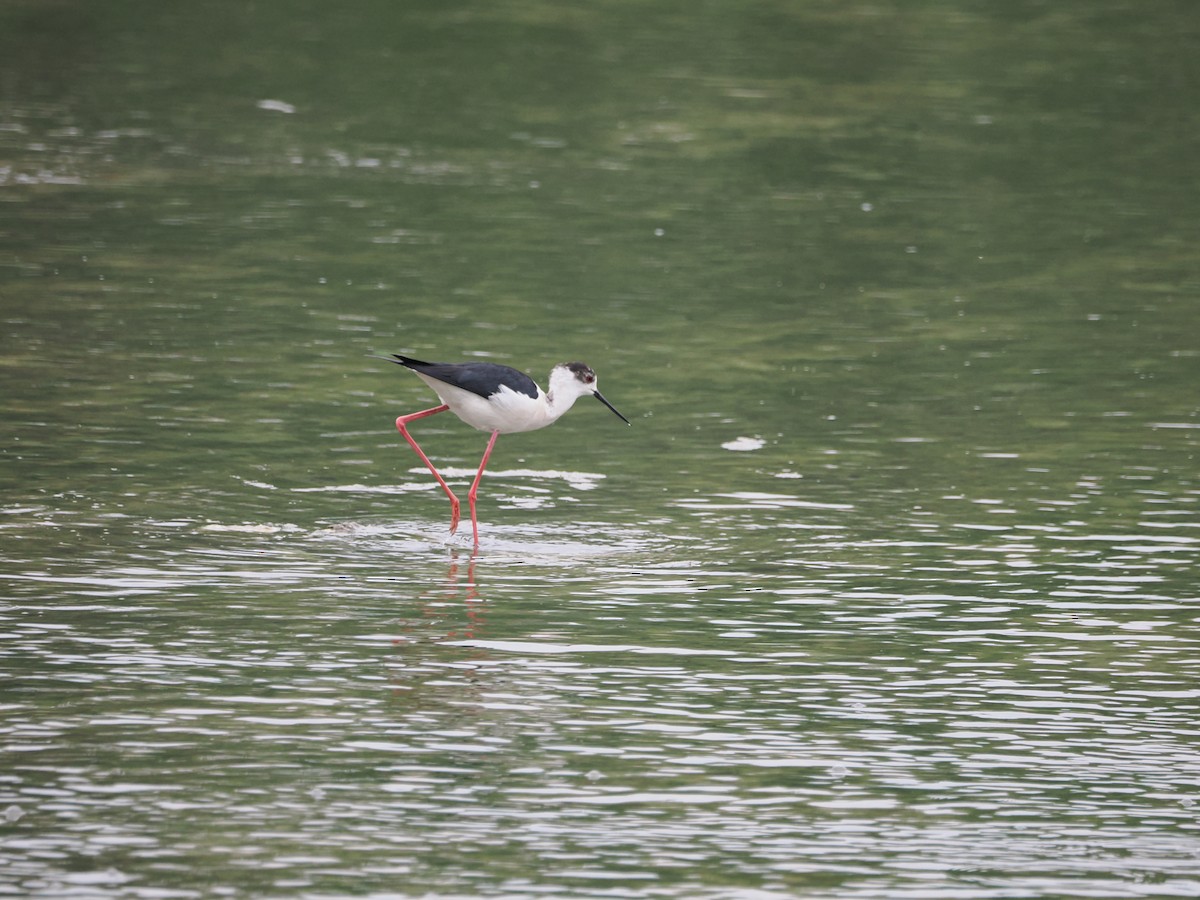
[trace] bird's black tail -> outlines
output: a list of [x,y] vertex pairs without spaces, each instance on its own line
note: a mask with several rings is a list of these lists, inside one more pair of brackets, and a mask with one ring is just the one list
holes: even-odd
[[384,356],[371,353],[371,357],[402,365],[411,369],[417,369],[430,366],[432,364],[399,354],[393,354],[389,356]]

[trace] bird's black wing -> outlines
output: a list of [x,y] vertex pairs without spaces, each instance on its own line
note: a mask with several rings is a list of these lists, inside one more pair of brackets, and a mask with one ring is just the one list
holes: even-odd
[[393,353],[394,361],[424,375],[475,394],[486,399],[497,393],[504,386],[535,399],[538,394],[537,384],[529,376],[513,368],[493,363],[430,363]]

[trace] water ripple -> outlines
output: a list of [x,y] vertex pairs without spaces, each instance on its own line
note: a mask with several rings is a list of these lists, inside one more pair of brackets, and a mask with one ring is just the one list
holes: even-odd
[[[600,522],[506,527],[480,550],[398,534],[395,521],[346,521],[305,529],[179,519],[125,520],[111,533],[136,536],[137,554],[50,555],[5,566],[8,599],[0,610],[0,658],[7,680],[0,729],[0,824],[11,863],[0,884],[27,895],[191,896],[186,872],[214,871],[218,888],[346,896],[348,878],[382,890],[392,879],[430,896],[484,868],[490,877],[477,896],[546,895],[729,896],[695,873],[711,859],[725,878],[758,886],[737,896],[936,897],[1108,893],[1116,877],[1128,896],[1189,895],[1200,819],[1200,670],[1190,576],[1198,541],[1170,529],[1108,529],[1060,524],[1024,528],[955,518],[874,532],[851,505],[794,506],[748,495],[719,516],[705,497],[680,509],[714,515],[714,527],[683,538],[660,529],[614,529]],[[815,518],[798,530],[768,517],[797,511]],[[739,533],[745,519],[768,527]]]

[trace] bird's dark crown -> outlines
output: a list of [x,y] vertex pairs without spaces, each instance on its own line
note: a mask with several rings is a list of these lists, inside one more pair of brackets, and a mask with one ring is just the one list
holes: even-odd
[[563,364],[579,381],[585,384],[591,384],[596,380],[596,376],[593,370],[584,363],[577,361]]

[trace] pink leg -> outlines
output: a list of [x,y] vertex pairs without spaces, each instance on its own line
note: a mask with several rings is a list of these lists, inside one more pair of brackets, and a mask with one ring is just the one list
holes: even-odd
[[456,531],[460,517],[460,502],[438,471],[408,431],[406,426],[410,422],[446,411],[449,407],[445,404],[437,407],[398,417],[396,421],[396,426],[398,430],[422,460],[450,500],[452,514],[450,531],[452,535]]
[[479,546],[476,510],[476,503],[477,491],[485,468],[487,464],[500,431],[494,431],[490,438],[475,478],[468,493],[468,497],[472,523],[475,547]]

